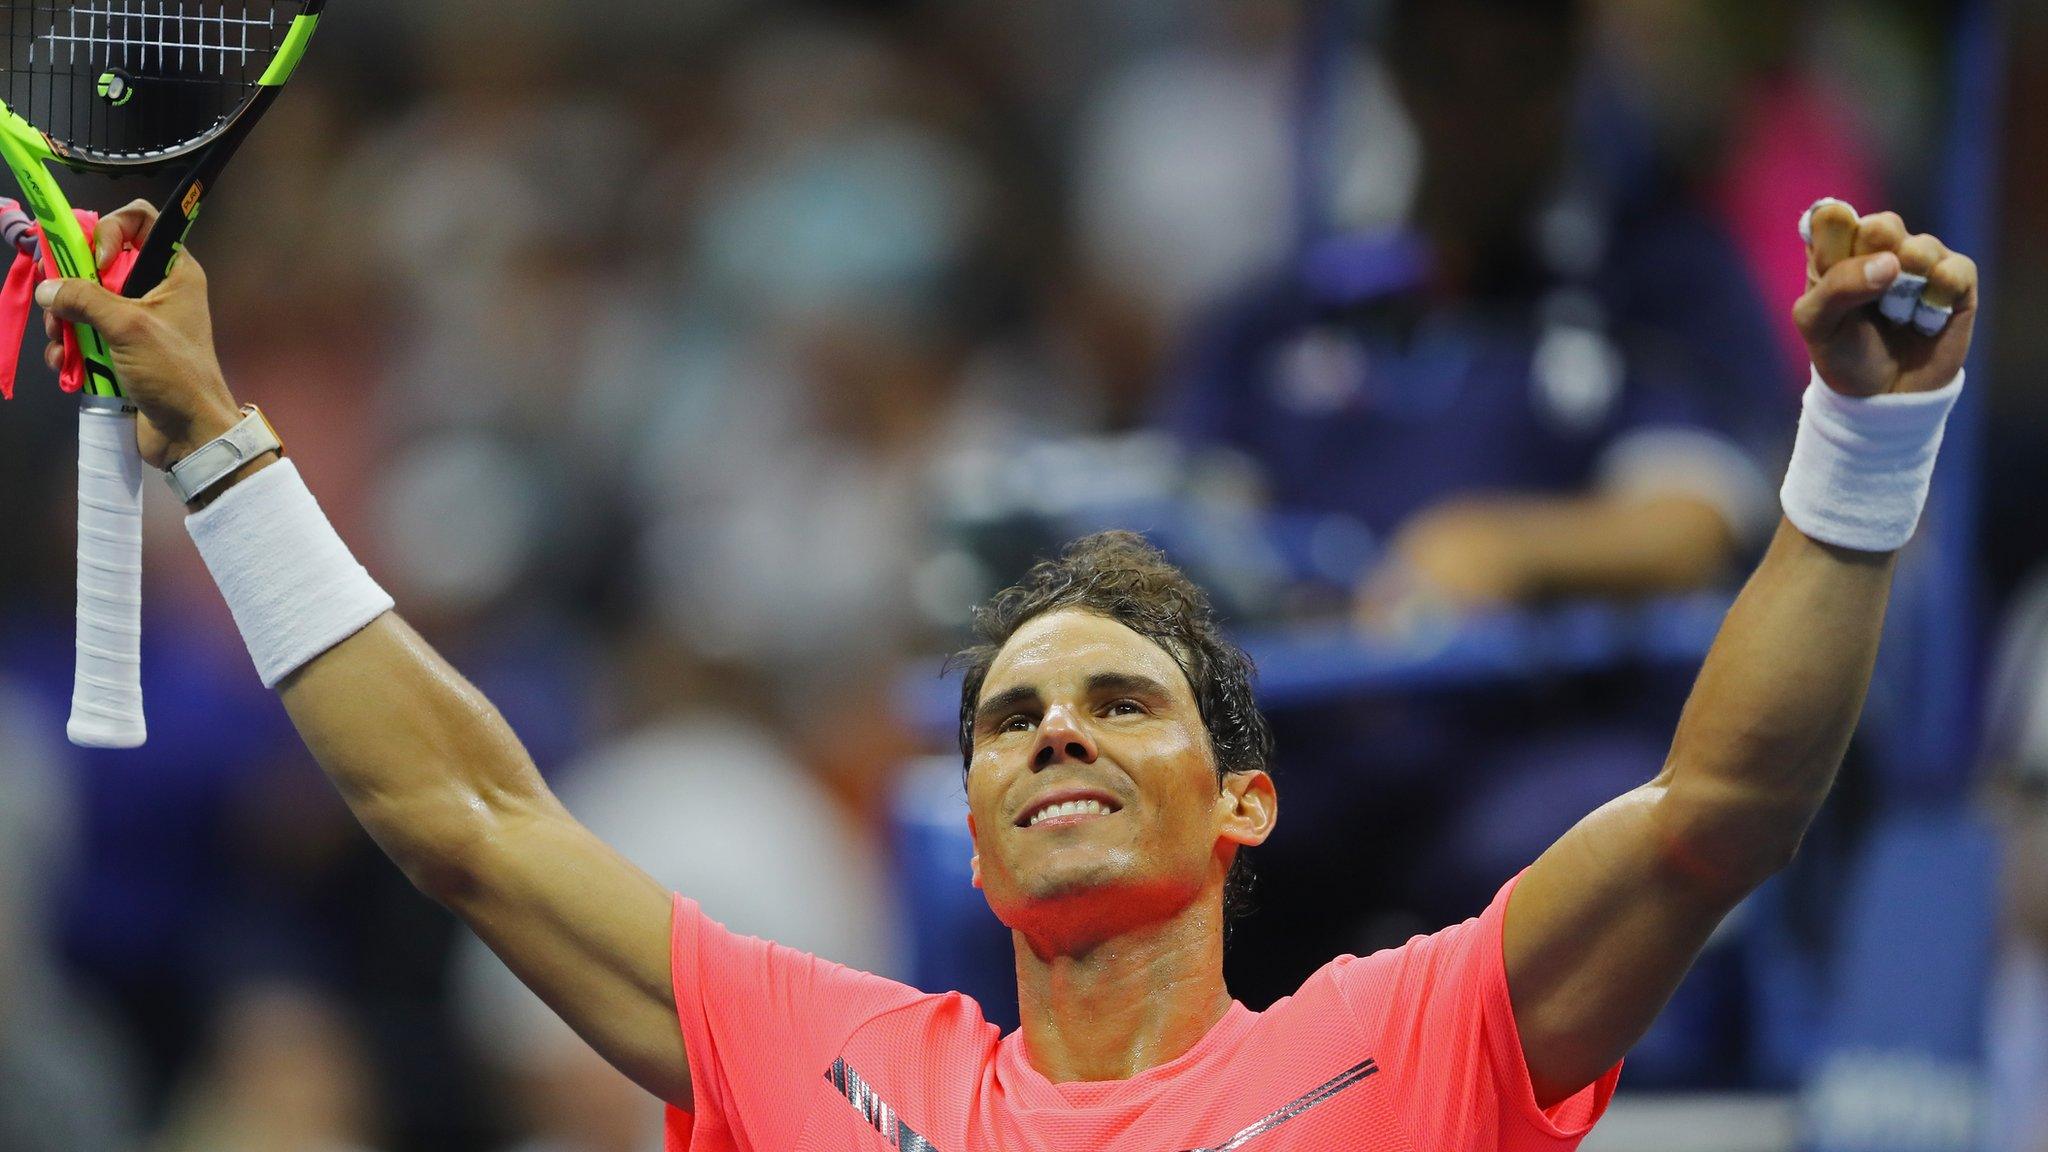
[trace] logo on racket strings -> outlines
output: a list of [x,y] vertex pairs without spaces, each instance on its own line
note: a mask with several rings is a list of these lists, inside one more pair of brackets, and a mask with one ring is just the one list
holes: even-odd
[[114,107],[121,107],[130,102],[134,96],[135,91],[132,79],[120,69],[114,69],[103,73],[99,78],[97,84],[98,95]]

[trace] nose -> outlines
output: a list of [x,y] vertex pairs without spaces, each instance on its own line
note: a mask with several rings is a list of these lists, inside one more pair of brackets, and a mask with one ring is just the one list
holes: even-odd
[[1041,770],[1063,762],[1094,763],[1098,754],[1093,738],[1071,710],[1057,706],[1049,710],[1041,722],[1032,762],[1035,770]]

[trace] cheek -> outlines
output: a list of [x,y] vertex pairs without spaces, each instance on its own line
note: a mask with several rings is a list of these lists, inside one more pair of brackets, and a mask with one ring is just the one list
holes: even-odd
[[1213,818],[1218,786],[1205,730],[1191,735],[1175,732],[1150,743],[1142,763],[1152,766],[1153,778],[1138,780],[1152,815],[1144,822],[1146,839],[1176,843],[1191,839],[1205,839],[1213,834]]

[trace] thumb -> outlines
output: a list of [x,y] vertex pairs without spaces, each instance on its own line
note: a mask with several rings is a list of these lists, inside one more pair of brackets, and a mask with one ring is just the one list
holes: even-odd
[[1901,273],[1901,265],[1895,252],[1880,252],[1865,258],[1851,258],[1838,261],[1796,302],[1793,319],[1809,342],[1826,340],[1856,310],[1880,298]]
[[139,307],[136,303],[112,293],[96,282],[80,279],[46,280],[36,288],[35,301],[60,320],[90,325],[109,341],[120,341],[132,331]]

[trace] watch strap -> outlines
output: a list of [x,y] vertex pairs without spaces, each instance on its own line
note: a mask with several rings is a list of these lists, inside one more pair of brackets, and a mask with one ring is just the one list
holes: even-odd
[[250,461],[269,451],[283,452],[282,441],[256,405],[243,405],[244,418],[223,435],[209,442],[174,464],[165,474],[167,483],[182,502],[190,504],[214,488]]

